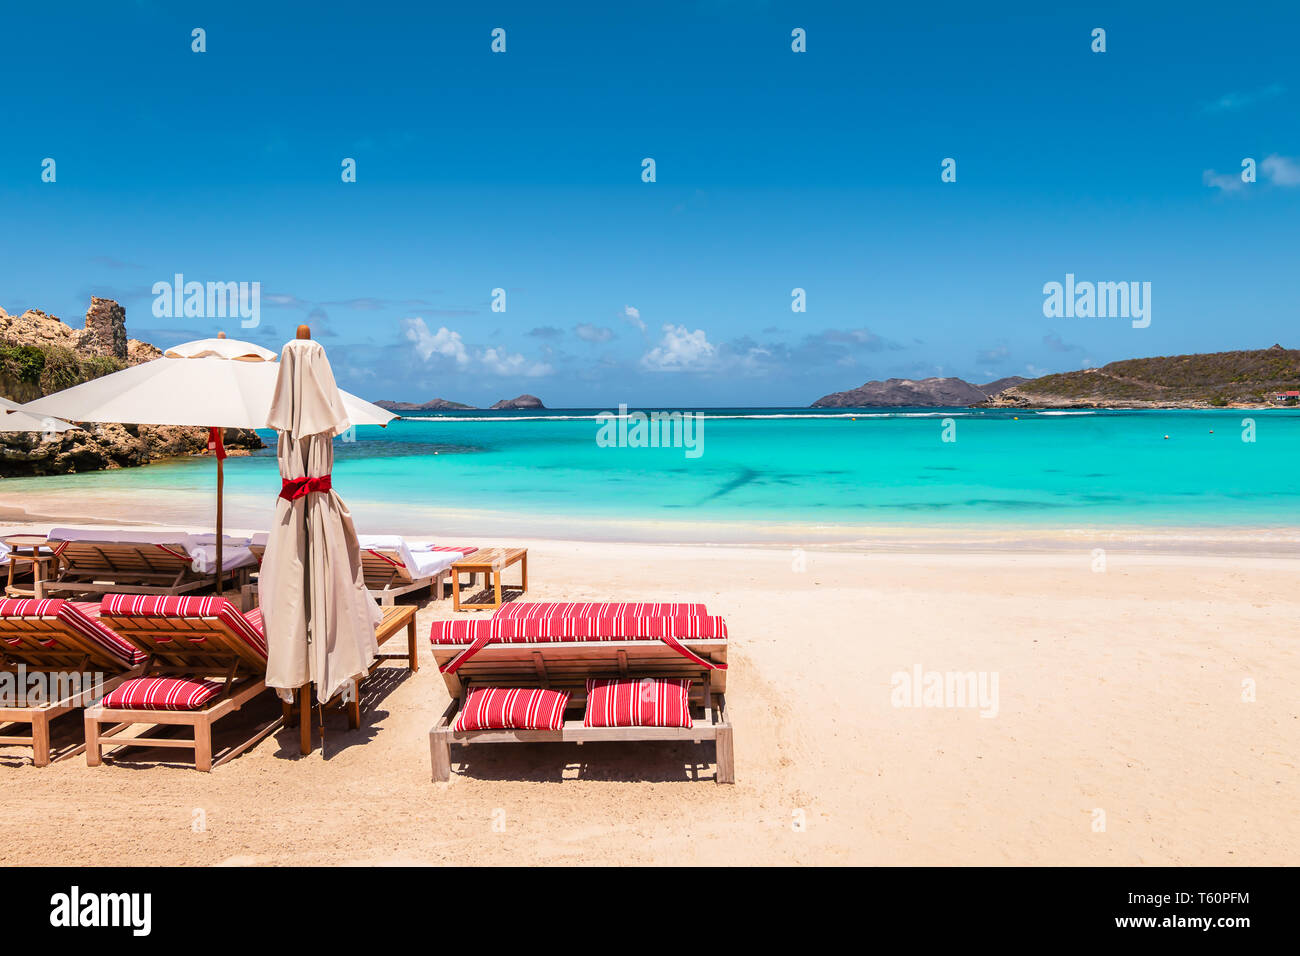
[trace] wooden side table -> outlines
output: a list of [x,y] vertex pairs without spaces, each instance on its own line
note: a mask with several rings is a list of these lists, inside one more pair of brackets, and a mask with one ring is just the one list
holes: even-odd
[[[57,563],[57,557],[53,552],[45,535],[27,534],[6,535],[2,540],[10,549],[9,556],[8,577],[5,592],[8,598],[34,598],[40,589],[38,584],[47,577],[46,570],[50,569],[50,577]],[[33,579],[31,590],[18,587],[14,584],[15,570],[19,563],[30,565]],[[42,549],[50,550],[50,554],[40,554]],[[21,549],[30,549],[30,554],[23,554]]]
[[[450,569],[455,611],[485,609],[494,610],[502,604],[502,574],[504,569],[516,563],[520,563],[522,576],[521,591],[527,592],[527,548],[491,548],[478,550],[454,562]],[[473,583],[473,576],[480,573],[484,574],[485,587],[491,586],[494,599],[491,603],[465,603],[459,598],[461,573],[469,573]]]

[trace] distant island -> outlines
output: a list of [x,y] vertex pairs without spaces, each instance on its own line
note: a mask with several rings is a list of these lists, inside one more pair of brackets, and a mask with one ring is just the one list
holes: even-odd
[[857,388],[824,396],[809,406],[816,408],[894,407],[1139,408],[1186,408],[1253,407],[1296,403],[1300,382],[1300,352],[1275,345],[1267,349],[1120,360],[1098,368],[1051,374],[1032,379],[1013,376],[978,386],[958,378],[896,379],[868,382]]
[[528,410],[545,409],[544,404],[535,395],[523,394],[513,399],[502,399],[489,407],[493,410]]
[[[377,406],[401,415],[417,414],[425,412],[459,410],[478,410],[477,406],[460,403],[441,398],[436,398],[424,403],[414,403],[384,400],[374,402]],[[490,406],[490,410],[517,410],[546,409],[541,400],[535,396],[524,394],[512,399],[502,399]]]
[[986,401],[1009,387],[1031,381],[1026,378],[1012,376],[983,385],[976,385],[955,377],[934,377],[918,380],[894,378],[882,381],[870,381],[857,388],[824,396],[809,406],[816,408],[892,407],[954,407],[967,406]]
[[389,411],[397,413],[413,413],[452,410],[472,410],[476,407],[440,398],[436,398],[421,404],[405,402],[382,400],[374,402],[374,404]]

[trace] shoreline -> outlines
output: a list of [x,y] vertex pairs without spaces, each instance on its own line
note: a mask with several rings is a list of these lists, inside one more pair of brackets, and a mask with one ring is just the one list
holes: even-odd
[[[1181,526],[1177,527],[1109,526],[1083,527],[950,525],[765,524],[758,522],[679,522],[540,515],[522,517],[506,512],[444,509],[419,511],[403,522],[357,520],[359,533],[400,534],[413,538],[464,538],[582,544],[692,546],[770,550],[807,548],[827,552],[859,552],[949,554],[970,553],[1060,553],[1101,548],[1131,554],[1184,554],[1300,558],[1300,527]],[[39,531],[59,526],[123,527],[178,527],[204,532],[212,530],[211,507],[186,508],[166,520],[140,520],[111,510],[92,513],[43,508],[30,509],[0,494],[0,523],[11,533]],[[226,534],[251,534],[263,530],[239,504],[227,499]],[[360,509],[351,502],[354,518]]]

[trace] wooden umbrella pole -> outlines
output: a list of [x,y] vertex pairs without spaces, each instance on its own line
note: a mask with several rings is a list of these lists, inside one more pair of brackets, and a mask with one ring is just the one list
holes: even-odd
[[[223,510],[224,468],[223,455],[217,454],[217,497],[216,520],[216,596],[222,596],[223,592]],[[223,440],[223,429],[218,429],[217,433],[219,442]]]

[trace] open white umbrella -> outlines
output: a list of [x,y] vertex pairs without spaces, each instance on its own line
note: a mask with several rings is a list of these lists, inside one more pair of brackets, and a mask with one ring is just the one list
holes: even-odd
[[39,432],[49,434],[56,434],[78,429],[75,425],[49,416],[39,417],[22,410],[23,406],[0,396],[0,432]]
[[333,437],[348,427],[348,416],[323,347],[309,338],[305,328],[282,349],[277,386],[268,424],[279,432],[278,453],[282,485],[258,580],[268,656],[266,682],[288,701],[299,688],[304,694],[302,718],[305,722],[311,683],[322,705],[350,681],[363,679],[378,653],[375,631],[382,614],[366,588],[360,550],[350,513],[332,486]]
[[[225,338],[223,333],[216,338],[198,340],[169,348],[163,356],[52,394],[20,407],[22,411],[38,418],[56,415],[71,421],[207,427],[211,429],[210,447],[217,457],[216,561],[218,594],[222,585],[222,499],[224,480],[222,430],[227,428],[266,429],[279,369],[275,353],[258,345]],[[351,425],[385,425],[396,416],[349,393],[340,391],[343,407]]]

